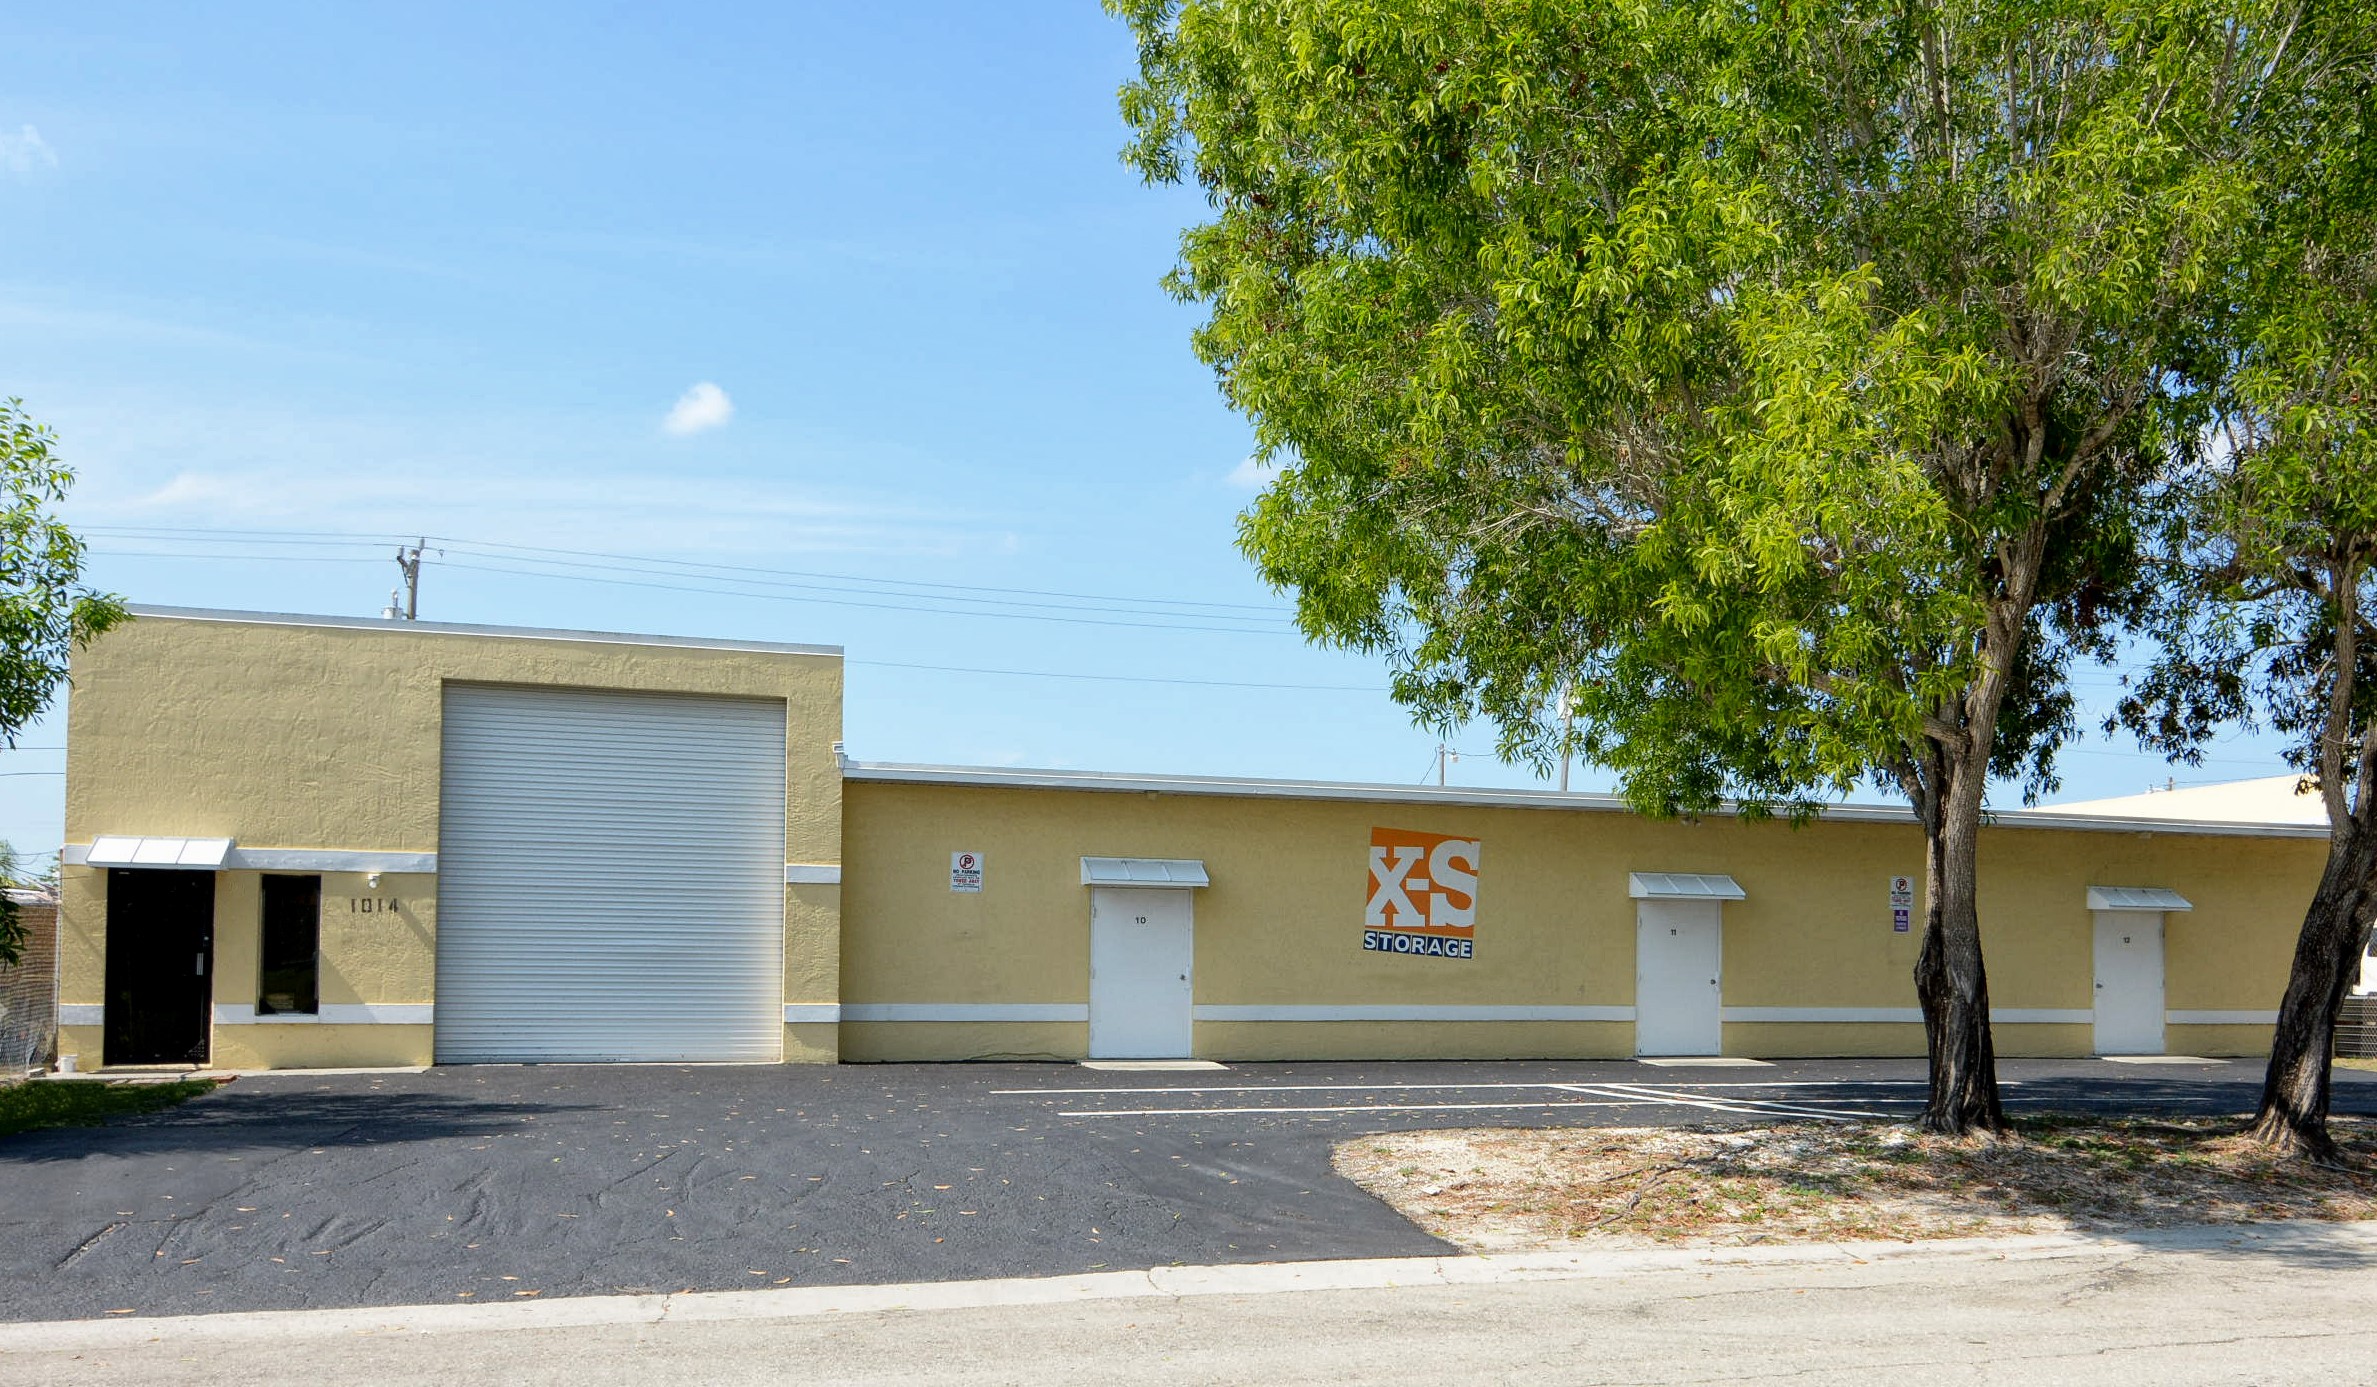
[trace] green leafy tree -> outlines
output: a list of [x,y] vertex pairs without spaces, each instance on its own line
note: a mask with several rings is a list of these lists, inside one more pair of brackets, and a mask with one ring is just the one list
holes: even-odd
[[22,922],[18,905],[8,894],[8,889],[36,884],[26,880],[20,856],[12,843],[0,839],[0,966],[12,965],[21,961],[24,949],[29,940],[27,929]]
[[1186,233],[1172,289],[1210,311],[1194,345],[1284,470],[1243,519],[1241,544],[1270,581],[1293,591],[1309,638],[1387,655],[1397,696],[1424,722],[1494,721],[1504,757],[1546,766],[1564,749],[1553,691],[1573,688],[1574,749],[1614,769],[1644,811],[1805,814],[1864,783],[1904,793],[1927,840],[1925,927],[1915,978],[1930,1047],[1929,1128],[2000,1127],[1976,887],[1979,828],[1993,775],[2051,787],[2055,746],[2075,728],[2064,671],[2144,596],[2137,523],[2142,491],[2201,437],[2205,383],[2223,368],[2221,289],[2257,184],[2240,130],[2318,38],[2305,11],[2259,4],[1992,2],[1743,6],[1703,0],[1107,0],[1137,32],[1140,74],[1122,93],[1132,163],[1151,181],[1195,180],[1215,214]]
[[2132,686],[2115,716],[2151,744],[2195,760],[2207,735],[2227,722],[2267,726],[2288,737],[2288,760],[2319,792],[2329,825],[2329,851],[2298,936],[2252,1135],[2278,1149],[2328,1163],[2339,1157],[2327,1128],[2334,1024],[2377,920],[2377,21],[2358,17],[2357,41],[2332,47],[2347,59],[2306,71],[2291,99],[2272,110],[2259,133],[2280,176],[2257,212],[2253,256],[2240,266],[2238,367],[2224,389],[2220,445],[2169,482],[2164,554],[2174,576],[2147,626],[2159,639],[2159,658]]
[[[125,619],[126,612],[118,599],[91,591],[79,583],[85,548],[52,511],[72,483],[73,473],[54,455],[55,435],[27,417],[20,399],[0,401],[0,745],[13,747],[24,726],[40,713],[67,675],[70,651]],[[26,937],[14,905],[0,892],[0,965],[20,960]]]

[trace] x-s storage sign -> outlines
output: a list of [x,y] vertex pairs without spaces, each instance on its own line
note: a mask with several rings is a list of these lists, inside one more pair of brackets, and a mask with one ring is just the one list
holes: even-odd
[[1476,839],[1374,827],[1369,850],[1369,877],[1362,946],[1364,950],[1439,958],[1472,959],[1481,843]]

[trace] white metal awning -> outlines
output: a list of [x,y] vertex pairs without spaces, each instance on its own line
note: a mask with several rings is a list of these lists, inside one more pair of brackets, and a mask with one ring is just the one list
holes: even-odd
[[2087,907],[2092,910],[2187,911],[2192,909],[2192,903],[2174,891],[2161,888],[2106,886],[2092,886],[2086,890]]
[[83,863],[96,867],[117,867],[214,870],[222,868],[234,845],[231,838],[179,838],[111,835],[95,836]]
[[1121,886],[1151,888],[1197,888],[1211,885],[1203,861],[1112,857],[1082,857],[1081,862],[1081,881],[1084,886]]
[[1635,899],[1671,899],[1746,900],[1746,893],[1730,875],[1671,873],[1629,873],[1629,896]]

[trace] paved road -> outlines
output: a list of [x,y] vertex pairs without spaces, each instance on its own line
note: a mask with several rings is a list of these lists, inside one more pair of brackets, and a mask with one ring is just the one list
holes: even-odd
[[[2377,1341],[2366,1292],[2377,1263],[2377,1225],[2153,1235],[2134,1245],[2005,1248],[1983,1253],[1883,1252],[1731,1266],[1685,1266],[1674,1256],[1580,1258],[1557,1279],[1494,1259],[1452,1259],[1438,1270],[1380,1263],[1241,1268],[1097,1278],[1103,1287],[978,1282],[902,1289],[910,1308],[828,1312],[829,1296],[889,1298],[866,1290],[608,1300],[425,1311],[350,1311],[170,1322],[0,1326],[0,1378],[23,1384],[310,1384],[326,1381],[444,1384],[492,1380],[590,1387],[695,1380],[718,1384],[1033,1383],[1614,1383],[2139,1384],[2330,1384],[2367,1381]],[[1287,1275],[1342,1288],[1277,1293]]]
[[[1332,1144],[1362,1132],[1464,1124],[1701,1124],[1912,1112],[1921,1093],[1918,1061],[1826,1061],[1747,1069],[1675,1069],[1628,1063],[1250,1065],[1206,1073],[1110,1073],[1066,1065],[454,1068],[413,1074],[250,1077],[177,1110],[105,1128],[0,1138],[0,1320],[139,1315],[1044,1275],[1167,1265],[1433,1255],[1447,1249],[1330,1171]],[[2251,1104],[2259,1068],[2008,1062],[2001,1068],[2012,1107],[2230,1112]],[[2377,1112],[2377,1076],[2339,1075],[2339,1111]]]

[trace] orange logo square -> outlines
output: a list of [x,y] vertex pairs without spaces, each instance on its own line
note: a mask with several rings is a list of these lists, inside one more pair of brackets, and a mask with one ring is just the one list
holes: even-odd
[[1383,952],[1420,953],[1440,957],[1471,958],[1482,844],[1478,839],[1374,827],[1369,852],[1369,880],[1365,914],[1364,949]]

